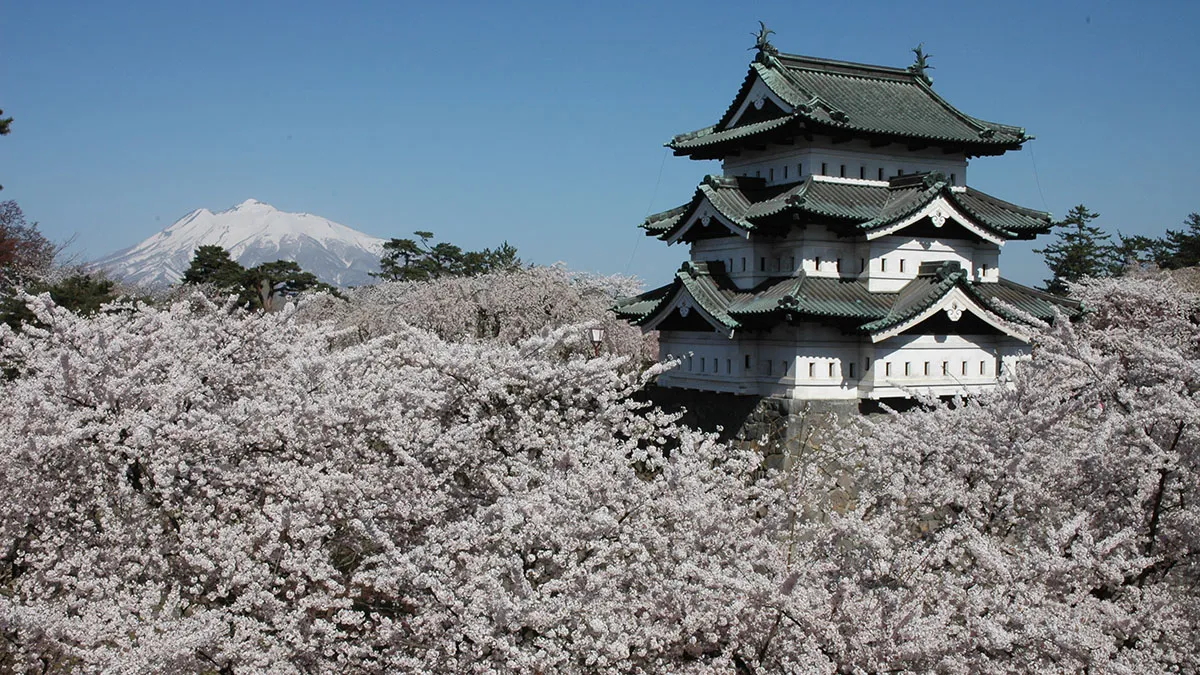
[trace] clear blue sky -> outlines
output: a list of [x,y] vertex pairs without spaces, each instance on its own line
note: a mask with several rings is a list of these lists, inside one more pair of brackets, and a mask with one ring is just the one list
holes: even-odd
[[[542,3],[288,2],[8,3],[0,15],[0,107],[15,118],[11,135],[0,139],[0,199],[15,199],[53,240],[77,236],[74,251],[88,259],[134,244],[194,208],[224,209],[252,196],[284,210],[315,213],[380,237],[406,236],[419,228],[471,249],[511,241],[526,260],[602,272],[631,272],[654,284],[665,282],[687,252],[644,237],[636,227],[646,214],[686,202],[704,173],[719,173],[719,164],[671,157],[661,145],[672,135],[716,122],[745,75],[757,19],[776,31],[772,42],[784,52],[898,66],[911,63],[910,48],[924,41],[937,91],[968,114],[1025,127],[1038,138],[1020,152],[972,161],[969,183],[996,196],[1060,216],[1081,201],[1102,215],[1098,223],[1110,231],[1158,235],[1200,208],[1200,45],[1200,3],[952,2],[559,2]],[[1046,274],[1032,243],[1008,244],[1001,270],[1016,281],[1038,284]]]

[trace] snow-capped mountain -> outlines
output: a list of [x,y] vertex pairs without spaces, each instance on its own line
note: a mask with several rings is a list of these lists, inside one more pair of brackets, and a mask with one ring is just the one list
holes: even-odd
[[214,213],[206,209],[198,209],[138,244],[95,261],[92,265],[129,282],[150,285],[178,284],[189,265],[194,252],[201,245],[216,245],[227,249],[233,258],[246,267],[276,260],[291,260],[326,283],[343,287],[372,283],[369,273],[378,271],[383,241],[313,214],[282,212],[267,204],[250,199],[230,209]]

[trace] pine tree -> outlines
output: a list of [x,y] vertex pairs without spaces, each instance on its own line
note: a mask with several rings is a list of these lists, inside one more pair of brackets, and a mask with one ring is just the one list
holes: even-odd
[[194,254],[190,265],[183,275],[183,284],[199,284],[208,283],[222,290],[235,290],[240,289],[245,270],[242,266],[232,259],[228,251],[217,245],[205,245],[197,248]]
[[[36,278],[23,289],[30,294],[48,293],[55,304],[78,314],[86,316],[96,313],[104,305],[118,299],[115,282],[100,275],[79,272],[52,282]],[[25,324],[38,325],[37,317],[28,309],[26,297],[15,293],[7,293],[0,297],[0,323],[6,324],[16,332]]]
[[210,284],[221,292],[238,295],[240,304],[254,308],[271,310],[280,297],[290,297],[307,290],[325,290],[337,294],[333,287],[323,283],[313,274],[305,271],[294,261],[279,260],[258,265],[248,270],[232,259],[228,251],[217,245],[198,246],[188,269],[183,276],[183,284]]
[[1160,267],[1168,269],[1178,269],[1200,265],[1200,213],[1192,212],[1184,221],[1185,229],[1179,230],[1167,230],[1166,235],[1161,242],[1161,248],[1157,261]]
[[1058,231],[1058,240],[1046,247],[1034,251],[1043,255],[1054,277],[1045,281],[1045,290],[1058,295],[1067,295],[1068,284],[1086,277],[1099,278],[1110,276],[1114,267],[1114,250],[1108,234],[1090,223],[1100,215],[1089,210],[1081,204],[1072,208],[1064,219],[1054,224]]
[[1139,235],[1126,236],[1118,233],[1117,238],[1119,242],[1112,247],[1112,266],[1111,277],[1123,276],[1129,268],[1143,268],[1147,266],[1156,264],[1163,254],[1163,244],[1162,240]]
[[[2,109],[0,109],[0,135],[6,135],[10,133],[11,124],[13,120],[12,117],[4,118]],[[0,186],[0,190],[2,190],[3,186]]]
[[464,251],[461,247],[444,242],[431,245],[433,233],[426,231],[418,231],[414,233],[420,240],[394,238],[383,245],[384,255],[380,260],[381,272],[374,275],[385,281],[427,281],[444,277],[470,277],[495,272],[514,271],[522,267],[516,248],[506,242],[494,250],[485,248],[481,251]]
[[314,274],[305,271],[294,261],[279,260],[274,262],[264,263],[245,271],[242,277],[243,285],[250,297],[251,304],[256,307],[271,311],[280,298],[292,297],[306,290],[334,290],[329,286],[320,282]]

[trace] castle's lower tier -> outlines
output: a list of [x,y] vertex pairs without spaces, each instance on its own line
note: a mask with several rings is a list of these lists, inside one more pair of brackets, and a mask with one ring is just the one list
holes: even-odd
[[1028,344],[1004,334],[958,335],[902,334],[880,342],[849,336],[834,328],[812,325],[808,326],[777,326],[769,331],[741,335],[731,338],[715,332],[687,331],[659,331],[660,357],[680,359],[680,365],[658,377],[661,386],[807,400],[885,399],[926,394],[941,396],[978,393],[999,384],[1028,352]]

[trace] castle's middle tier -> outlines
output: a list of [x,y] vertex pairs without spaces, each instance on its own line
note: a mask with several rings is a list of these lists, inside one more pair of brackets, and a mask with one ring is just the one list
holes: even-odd
[[955,185],[941,172],[900,176],[884,181],[810,175],[798,182],[776,186],[759,177],[707,177],[688,204],[648,218],[643,225],[647,233],[671,243],[689,242],[693,262],[718,263],[739,288],[749,289],[769,278],[788,276],[833,277],[865,281],[870,292],[894,292],[916,277],[923,263],[954,261],[975,282],[996,282],[999,278],[999,251],[1006,239],[1029,239],[1051,227],[1048,214],[1016,206],[967,187]]

